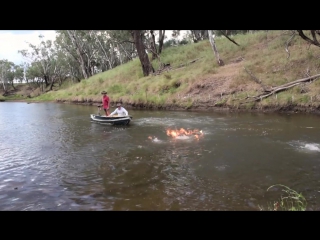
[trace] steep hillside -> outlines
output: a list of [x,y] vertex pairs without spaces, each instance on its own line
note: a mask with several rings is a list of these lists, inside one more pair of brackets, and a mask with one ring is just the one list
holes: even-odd
[[[160,60],[153,60],[154,69],[159,69],[160,63],[169,65],[167,70],[158,75],[143,77],[140,63],[138,59],[105,72],[96,75],[79,83],[62,90],[49,92],[31,99],[35,101],[48,101],[71,102],[83,104],[96,104],[100,103],[101,96],[100,92],[104,90],[108,92],[112,102],[122,101],[127,108],[135,107],[140,108],[165,109],[217,109],[272,110],[283,110],[288,109],[306,111],[316,111],[320,109],[320,78],[313,78],[312,83],[308,79],[292,87],[283,86],[278,91],[275,87],[300,79],[306,78],[320,73],[320,48],[309,44],[297,36],[287,45],[290,36],[289,32],[281,31],[270,31],[244,35],[237,35],[232,37],[240,46],[236,45],[224,37],[215,38],[219,53],[225,64],[223,67],[218,65],[209,41],[202,42],[164,49]],[[262,97],[253,98],[261,95]]]

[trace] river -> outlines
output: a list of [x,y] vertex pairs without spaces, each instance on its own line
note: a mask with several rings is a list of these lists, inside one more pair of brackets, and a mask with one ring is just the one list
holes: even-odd
[[115,126],[99,124],[91,121],[89,115],[97,112],[97,108],[93,106],[47,103],[0,102],[0,211],[72,211],[91,210],[95,211],[116,210],[181,210],[236,211],[250,211],[269,210],[272,205],[282,194],[280,188],[276,187],[266,191],[271,185],[282,184],[302,194],[307,199],[307,210],[311,211],[320,210],[320,133],[319,116],[303,114],[249,113],[167,111],[128,110],[133,119],[129,126]]

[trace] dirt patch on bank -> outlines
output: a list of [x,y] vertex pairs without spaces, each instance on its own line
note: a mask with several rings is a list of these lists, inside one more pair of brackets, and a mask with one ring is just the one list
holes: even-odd
[[18,100],[19,98],[23,99],[35,97],[41,95],[41,92],[39,88],[34,88],[29,85],[23,84],[19,84],[12,88],[12,87],[5,93],[2,88],[0,91],[0,95],[1,95],[8,98],[13,97],[14,97]]
[[224,98],[237,95],[242,92],[260,92],[264,90],[261,85],[253,81],[250,81],[244,78],[242,78],[240,73],[244,71],[244,57],[239,57],[231,61],[226,65],[219,68],[219,72],[214,74],[208,75],[204,78],[199,78],[194,84],[190,85],[186,91],[182,93],[182,96],[179,94],[178,98],[186,99],[190,98],[194,103],[196,105],[207,103],[213,104],[221,102]]

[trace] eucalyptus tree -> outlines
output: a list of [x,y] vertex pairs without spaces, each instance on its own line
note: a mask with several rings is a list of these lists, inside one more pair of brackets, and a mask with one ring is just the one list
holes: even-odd
[[[122,64],[127,62],[138,56],[140,60],[143,70],[144,77],[145,76],[154,71],[146,51],[150,51],[152,54],[152,60],[158,57],[162,51],[165,34],[165,30],[111,30],[107,30],[104,35],[105,43],[109,44],[108,46],[111,51],[110,59],[118,60],[120,62],[117,64]],[[157,31],[159,35],[157,45],[156,40]],[[106,55],[106,51],[103,51],[105,55]],[[101,45],[101,41],[99,41],[100,46]],[[149,68],[150,71],[145,70]],[[104,36],[101,33],[100,36]]]
[[[149,75],[154,70],[146,52],[147,49],[151,49],[148,44],[147,30],[59,30],[57,36],[55,43],[57,47],[64,53],[67,59],[72,60],[69,66],[71,70],[71,76],[78,72],[79,67],[82,77],[86,79],[99,72],[108,70],[132,60],[134,58],[138,55],[141,62],[144,76]],[[163,45],[165,30],[159,30],[159,48],[154,50],[155,55],[161,53]]]
[[89,76],[87,77],[90,77],[98,73],[97,66],[98,65],[97,62],[98,56],[100,55],[99,50],[93,43],[95,40],[95,36],[94,32],[97,30],[86,30],[84,31],[77,31],[77,32],[80,37],[82,36],[82,40],[84,43],[83,45],[84,49],[84,53],[86,57],[86,62],[85,60],[86,65],[87,66],[85,66]]
[[59,62],[62,66],[65,72],[66,77],[68,77],[74,82],[80,82],[83,78],[83,74],[80,66],[76,56],[75,50],[68,45],[68,41],[69,39],[63,36],[65,35],[61,34],[58,34],[56,39],[54,43],[56,51],[57,56],[59,60]]
[[20,83],[22,83],[24,79],[24,68],[23,64],[19,65],[15,65],[14,68],[14,79],[18,81]]
[[158,42],[159,44],[158,49],[158,53],[161,54],[163,49],[163,47],[165,36],[165,30],[158,30],[159,32]]
[[[77,72],[73,72],[74,67],[72,63],[71,64],[72,59],[69,59],[61,49],[57,48],[55,48],[55,53],[53,63],[53,75],[54,81],[52,81],[52,87],[54,83],[58,83],[59,86],[61,86],[65,80],[69,78],[73,79],[73,77],[77,77],[77,83],[78,81],[79,83],[81,74],[78,70]],[[79,68],[75,68],[77,69],[79,70]]]
[[49,86],[50,84],[50,89],[52,88],[53,82],[53,71],[54,65],[53,65],[55,57],[55,55],[54,57],[55,52],[53,44],[51,40],[45,40],[47,41],[42,40],[43,36],[40,35],[39,37],[41,41],[39,45],[36,45],[29,43],[29,48],[30,46],[31,50],[19,50],[18,52],[22,54],[25,59],[31,63],[33,68],[38,68],[38,70],[33,72],[39,74],[36,76],[39,80],[42,79],[42,81],[45,85],[45,88]]
[[208,31],[206,30],[190,30],[193,41],[196,43],[202,40],[208,39],[209,38]]
[[94,40],[92,44],[94,45],[97,50],[98,48],[99,53],[97,57],[96,65],[101,71],[105,71],[113,68],[115,63],[112,56],[113,52],[112,46],[109,40],[109,39],[108,35],[106,31],[92,31],[91,34],[92,35]]
[[[119,49],[119,44],[124,49],[123,44],[118,42],[118,39],[114,37],[113,31],[107,30],[64,30],[62,31],[57,31],[58,34],[55,43],[57,47],[65,54],[66,59],[69,59],[70,63],[69,65],[72,78],[81,79],[85,78],[86,79],[97,73],[111,69],[118,65],[122,64],[121,53],[123,50]],[[79,69],[82,76],[78,76]],[[133,58],[129,55],[128,55],[130,60]],[[127,51],[125,51],[126,55]]]
[[15,64],[5,59],[4,60],[0,60],[0,82],[4,92],[4,97],[8,92],[10,84],[15,90],[15,88],[13,83],[14,77],[14,68]]
[[155,36],[157,35],[156,30],[149,30],[148,33],[151,36],[148,36],[149,44],[149,50],[151,50],[152,54],[152,60],[158,58],[162,51],[164,41],[165,37],[165,30],[158,30],[158,35],[159,33],[158,39],[158,43],[157,45]]
[[[87,64],[86,63],[87,59],[86,59],[84,46],[85,42],[83,41],[82,37],[85,34],[78,34],[79,31],[73,30],[67,30],[62,32],[65,34],[66,34],[67,38],[68,36],[70,41],[69,44],[70,48],[74,48],[76,51],[75,59],[79,62],[83,75],[84,78],[86,79],[90,77],[90,72],[89,74],[87,67],[86,69]],[[78,36],[81,35],[83,35],[82,36]]]
[[92,32],[95,30],[59,30],[57,38],[57,44],[72,56],[76,62],[78,62],[79,66],[83,76],[83,78],[87,79],[95,74],[96,60],[97,60],[98,50],[93,43],[95,39],[95,34]]
[[41,70],[38,65],[37,62],[30,62],[32,63],[27,63],[26,66],[25,79],[27,84],[31,86],[33,88],[37,87],[43,91],[44,91],[43,84],[43,79],[41,76]]
[[214,38],[215,38],[215,34],[213,34],[213,30],[207,30],[209,38],[210,43],[212,47],[214,54],[217,60],[219,66],[223,66],[224,64],[223,60],[221,59],[218,51],[216,46]]
[[209,38],[210,43],[212,47],[214,54],[217,60],[218,65],[220,66],[224,66],[224,63],[222,59],[221,59],[214,40],[215,36],[219,33],[225,37],[230,41],[235,44],[235,45],[240,46],[236,41],[232,39],[222,30],[207,30]]
[[[127,37],[123,37],[121,33],[122,30],[102,30],[98,31],[94,31],[91,33],[94,37],[93,45],[95,46],[98,51],[96,65],[97,71],[105,71],[111,69],[128,61],[132,59],[131,54],[127,52],[123,44]],[[128,54],[127,60],[125,54]]]
[[146,31],[144,30],[131,30],[131,34],[134,41],[135,45],[141,64],[144,76],[147,76],[155,71],[149,59],[148,55],[146,51],[145,43],[145,35]]
[[115,53],[117,53],[118,59],[120,64],[123,64],[129,61],[130,61],[137,56],[137,54],[135,44],[132,38],[130,31],[126,30],[108,30],[106,31],[107,33],[108,39],[112,44],[112,46],[116,49]]
[[113,52],[117,54],[120,64],[127,62],[138,56],[140,60],[142,67],[144,77],[148,75],[152,72],[155,72],[149,59],[146,51],[148,48],[147,39],[146,35],[147,31],[145,30],[108,30],[106,34],[110,42],[111,49],[117,49]]
[[[67,30],[58,30],[60,31],[56,31],[57,35],[55,43],[57,47],[64,51],[66,57],[70,60],[72,59],[72,65],[69,65],[70,69],[75,70],[73,67],[75,62],[77,63],[77,66],[81,72],[81,76],[80,79],[84,78],[88,78],[88,74],[85,67],[86,65],[84,62],[84,57],[85,59],[84,53],[79,48],[83,45],[78,43],[76,43],[80,46],[74,46],[75,44],[75,40],[72,41],[72,34],[70,39],[70,35]],[[75,33],[75,29],[71,32]],[[77,71],[72,71],[75,72]]]

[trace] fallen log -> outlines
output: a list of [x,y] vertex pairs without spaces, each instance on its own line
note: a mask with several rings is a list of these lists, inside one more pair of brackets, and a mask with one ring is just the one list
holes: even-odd
[[319,74],[305,78],[296,80],[292,82],[288,83],[272,88],[271,87],[271,91],[277,90],[277,88],[281,88],[284,87],[297,83],[301,83],[314,79],[318,77],[320,77],[320,74]]
[[[306,82],[309,81],[313,80],[319,77],[320,77],[320,74],[319,74],[305,78],[296,80],[289,83],[284,84],[276,87],[271,88],[271,90],[269,93],[265,93],[265,92],[257,96],[251,97],[249,98],[253,98],[253,100],[244,102],[242,103],[246,103],[254,101],[261,101],[261,100],[270,96],[274,94],[288,89]],[[245,98],[248,99],[249,97]]]
[[159,75],[164,72],[169,72],[167,71],[175,70],[186,67],[186,66],[195,62],[199,60],[204,57],[200,57],[200,58],[195,59],[184,64],[179,65],[178,67],[174,68],[170,66],[170,62],[169,64],[165,64],[160,66],[160,70],[159,68],[154,74],[153,72],[154,77],[155,75]]

